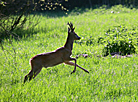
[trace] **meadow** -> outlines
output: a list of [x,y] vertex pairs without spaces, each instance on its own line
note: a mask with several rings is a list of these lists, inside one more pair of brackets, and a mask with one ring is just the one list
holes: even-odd
[[[23,37],[18,40],[13,39],[12,46],[6,38],[3,42],[5,50],[0,49],[0,101],[3,102],[113,102],[111,101],[120,102],[136,102],[138,99],[138,58],[135,54],[133,57],[121,58],[112,58],[110,55],[106,57],[96,57],[102,55],[102,51],[105,45],[101,43],[97,43],[99,37],[105,37],[105,32],[110,28],[114,26],[123,25],[129,28],[135,27],[137,32],[138,22],[138,10],[134,8],[134,9],[124,7],[120,6],[114,6],[109,9],[102,8],[94,9],[87,9],[82,12],[78,9],[67,14],[58,16],[56,13],[51,15],[46,13],[38,14],[36,17],[40,18],[40,23],[33,29],[26,31],[26,29],[17,33],[25,33]],[[53,51],[65,44],[67,36],[67,22],[71,21],[75,27],[75,31],[81,38],[81,40],[75,41],[73,46],[72,57],[76,58],[76,55],[83,54],[87,54],[90,56],[86,58],[80,56],[77,60],[77,64],[88,70],[90,73],[88,74],[78,68],[74,74],[70,74],[75,67],[62,64],[52,67],[46,68],[48,69],[43,68],[39,75],[33,80],[24,84],[23,85],[24,76],[29,72],[31,68],[29,62],[30,58],[31,58],[37,54]],[[135,47],[138,48],[138,46]]]

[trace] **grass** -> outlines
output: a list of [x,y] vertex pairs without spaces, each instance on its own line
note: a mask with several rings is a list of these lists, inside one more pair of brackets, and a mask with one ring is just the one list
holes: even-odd
[[[119,25],[123,24],[129,28],[133,26],[138,27],[138,13],[136,9],[130,10],[132,9],[120,7],[118,10],[116,6],[106,10],[103,8],[91,10],[87,10],[87,12],[79,13],[73,12],[66,16],[54,17],[50,17],[42,15],[38,15],[41,19],[40,24],[36,26],[36,28],[29,31],[19,33],[26,33],[24,37],[19,41],[13,39],[13,46],[5,39],[4,48],[10,52],[0,50],[0,101],[3,102],[21,102],[19,101],[26,102],[36,102],[40,101],[44,102],[51,101],[63,101],[67,102],[74,101],[88,102],[97,101],[114,101],[118,102],[125,101],[138,101],[138,78],[137,80],[138,72],[138,57],[134,56],[129,58],[112,58],[111,56],[105,57],[97,57],[94,55],[101,55],[104,45],[97,43],[97,39],[102,36],[103,38],[105,35],[105,31],[112,26]],[[29,59],[35,55],[38,54],[52,51],[64,45],[67,37],[67,24],[68,20],[72,22],[76,28],[75,31],[82,39],[74,43],[72,58],[79,54],[88,54],[92,57],[85,58],[81,57],[77,59],[77,64],[85,68],[90,71],[90,74],[85,73],[85,72],[78,68],[75,74],[70,74],[74,67],[62,64],[47,69],[43,68],[39,75],[33,80],[23,85],[23,81],[24,77],[30,70]],[[92,37],[92,44],[86,45],[86,42]],[[16,54],[14,53],[13,48],[16,50]],[[110,12],[114,10],[115,14]],[[28,38],[28,33],[31,33]]]

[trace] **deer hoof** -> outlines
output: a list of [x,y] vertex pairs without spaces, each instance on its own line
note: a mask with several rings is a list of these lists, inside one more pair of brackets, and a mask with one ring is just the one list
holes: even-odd
[[71,73],[71,74],[76,72],[74,71],[74,69]]

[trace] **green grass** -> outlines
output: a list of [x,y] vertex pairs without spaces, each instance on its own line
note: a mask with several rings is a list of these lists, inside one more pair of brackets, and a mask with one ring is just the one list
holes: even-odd
[[[88,11],[79,14],[75,12],[71,13],[66,16],[54,17],[50,17],[42,15],[37,16],[41,18],[40,24],[30,31],[24,31],[19,33],[26,33],[24,37],[19,41],[13,39],[13,46],[7,42],[9,40],[5,40],[4,46],[5,50],[7,50],[10,52],[0,50],[0,101],[3,102],[49,102],[47,101],[58,102],[63,101],[67,102],[74,101],[78,102],[107,101],[118,101],[116,102],[137,101],[138,99],[138,78],[137,80],[138,72],[138,57],[134,56],[130,58],[113,58],[109,56],[104,58],[96,57],[96,55],[101,55],[104,45],[96,43],[99,36],[105,37],[105,32],[110,27],[123,24],[129,28],[133,26],[138,27],[138,13],[136,9],[131,10],[131,9],[121,7],[118,9],[114,9],[118,7],[113,7],[107,10],[103,9],[87,10]],[[78,68],[74,74],[70,74],[73,70],[74,67],[62,64],[53,67],[46,68],[48,69],[43,68],[39,75],[33,80],[23,85],[24,76],[28,73],[31,68],[29,64],[29,59],[35,55],[38,54],[52,51],[64,45],[67,37],[67,24],[70,20],[75,26],[75,31],[82,39],[74,44],[72,58],[79,54],[87,53],[92,57],[85,58],[81,57],[77,59],[77,64],[87,69],[90,73],[88,74]],[[85,42],[91,37],[93,38],[93,43],[87,46]],[[13,47],[16,51],[16,55],[13,51]],[[110,12],[114,10],[115,14]],[[82,45],[78,43],[83,42]],[[27,35],[31,33],[29,37]]]

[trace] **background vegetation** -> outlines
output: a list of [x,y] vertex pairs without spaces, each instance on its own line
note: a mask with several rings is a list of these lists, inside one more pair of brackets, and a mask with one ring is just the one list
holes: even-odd
[[[32,22],[37,22],[34,20],[40,18],[40,23],[36,25],[34,29],[27,29],[17,30],[14,33],[20,34],[25,36],[20,37],[19,40],[13,38],[8,39],[4,38],[2,42],[4,49],[0,49],[0,101],[2,102],[9,101],[13,102],[20,101],[28,102],[29,101],[67,101],[102,101],[119,101],[117,102],[126,101],[138,101],[138,81],[137,77],[138,73],[138,58],[136,54],[138,46],[137,46],[138,16],[138,11],[135,7],[131,9],[121,5],[112,6],[112,7],[108,9],[104,6],[97,9],[87,9],[83,10],[79,9],[75,9],[67,15],[66,14],[52,13],[38,13]],[[83,54],[89,54],[89,58],[79,57],[76,63],[90,71],[90,74],[85,73],[80,69],[78,67],[76,73],[70,74],[74,67],[62,64],[51,68],[43,69],[40,73],[35,79],[30,82],[23,85],[23,81],[24,77],[30,70],[29,59],[35,55],[40,53],[49,52],[54,50],[64,45],[67,37],[67,24],[68,20],[72,22],[76,28],[75,31],[82,39],[80,41],[76,41],[74,44],[72,57],[76,57],[76,55]],[[107,45],[109,40],[112,41],[120,41],[120,39],[130,42],[127,48],[131,48],[131,44],[135,47],[135,53],[131,53],[133,57],[127,58],[112,58],[110,55],[106,57],[96,57],[103,54],[103,50]],[[114,38],[119,35],[121,37]],[[33,17],[33,14],[29,15]],[[13,41],[11,43],[10,39]],[[132,43],[130,41],[134,41]]]

